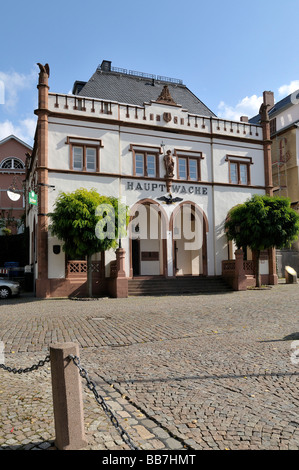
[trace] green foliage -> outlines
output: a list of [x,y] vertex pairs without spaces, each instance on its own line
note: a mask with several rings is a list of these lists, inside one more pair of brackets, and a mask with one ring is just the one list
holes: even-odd
[[12,232],[10,228],[5,227],[5,228],[2,229],[2,234],[6,236],[11,235]]
[[[89,190],[82,188],[70,193],[63,192],[59,195],[56,201],[53,213],[50,214],[51,219],[51,223],[49,227],[52,234],[55,235],[64,242],[63,249],[67,254],[73,258],[84,256],[89,256],[97,252],[101,252],[118,246],[118,239],[124,236],[126,232],[127,214],[127,208],[116,198],[103,196],[99,195],[95,189]],[[107,228],[111,231],[107,234]]]
[[298,238],[299,232],[299,215],[291,207],[289,198],[254,195],[251,199],[235,207],[229,212],[225,227],[227,234],[229,240],[234,240],[238,248],[245,246],[249,246],[254,251],[259,251],[273,247],[282,248],[290,246],[292,242]]

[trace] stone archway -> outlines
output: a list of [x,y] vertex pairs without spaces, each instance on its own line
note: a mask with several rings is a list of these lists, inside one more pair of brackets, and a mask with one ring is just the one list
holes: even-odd
[[173,247],[173,273],[175,276],[200,275],[206,276],[208,272],[207,259],[207,244],[206,235],[209,230],[208,221],[206,215],[202,209],[192,201],[184,201],[175,208],[171,216],[170,223],[170,229],[172,233]]
[[151,199],[143,199],[134,204],[130,210],[129,236],[130,238],[130,277],[143,276],[162,276],[167,277],[167,238],[168,220],[166,212],[158,202]]

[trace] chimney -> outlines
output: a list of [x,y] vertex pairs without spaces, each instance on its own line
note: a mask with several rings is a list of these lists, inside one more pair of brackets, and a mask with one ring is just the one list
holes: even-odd
[[248,123],[248,116],[241,116],[240,119],[241,123],[242,122]]
[[271,91],[264,91],[263,94],[263,102],[264,104],[269,106],[269,111],[273,106],[274,108],[274,93]]
[[103,60],[100,68],[101,68],[102,71],[110,72],[111,70],[111,64],[112,62],[107,60]]

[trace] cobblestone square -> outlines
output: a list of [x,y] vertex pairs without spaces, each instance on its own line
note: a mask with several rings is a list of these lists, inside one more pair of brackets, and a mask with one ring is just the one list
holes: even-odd
[[[28,367],[46,357],[51,343],[72,341],[80,344],[80,361],[96,384],[99,392],[110,405],[118,420],[139,449],[204,449],[299,450],[298,381],[299,365],[297,365],[294,341],[299,339],[299,285],[280,284],[272,288],[210,295],[151,297],[131,297],[127,299],[100,299],[92,301],[76,301],[67,299],[41,300],[24,295],[19,298],[0,301],[0,341],[4,342],[4,365],[19,368]],[[16,375],[0,368],[0,402],[1,408],[0,449],[51,449],[55,438],[51,388],[50,364],[35,371]],[[89,444],[87,449],[130,449],[90,392],[83,384],[85,425]]]

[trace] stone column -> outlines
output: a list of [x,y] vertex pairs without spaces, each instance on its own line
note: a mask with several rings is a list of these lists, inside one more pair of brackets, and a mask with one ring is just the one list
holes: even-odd
[[37,134],[38,160],[37,164],[38,186],[38,211],[37,234],[37,256],[38,270],[36,284],[36,297],[47,297],[49,293],[48,268],[48,216],[46,215],[48,212],[48,127],[48,95],[49,87],[48,83],[49,73],[49,68],[47,64],[44,66],[38,64],[40,69],[38,87],[38,108],[34,113],[38,116],[37,127]]
[[87,442],[84,429],[83,402],[81,379],[78,368],[70,358],[69,360],[69,355],[79,356],[79,348],[77,344],[73,343],[60,343],[50,345],[50,353],[53,401],[55,428],[55,446],[60,450],[78,450],[87,446]]
[[269,285],[277,285],[278,283],[278,278],[276,266],[276,252],[275,248],[270,248],[268,251],[269,272]]
[[244,271],[243,262],[243,250],[238,248],[235,252],[235,274],[233,282],[233,288],[238,291],[245,290],[247,289],[246,276]]
[[[272,142],[270,135],[270,121],[268,111],[274,104],[274,97],[272,92],[264,91],[263,96],[263,103],[260,109],[261,122],[263,133],[264,162],[265,179],[265,183],[266,193],[269,196],[273,196],[272,164],[271,147]],[[269,268],[269,284],[274,285],[278,284],[278,277],[276,271],[276,250],[272,248],[268,250]]]
[[125,266],[125,250],[122,248],[118,248],[116,251],[117,270],[117,277],[120,278],[126,277]]
[[270,107],[268,93],[270,92],[263,92],[263,103],[260,108],[261,126],[262,126],[263,138],[264,163],[265,181],[266,194],[273,197],[272,165],[271,148],[272,142],[270,136],[270,121],[268,113],[268,108]]
[[108,280],[108,291],[111,296],[115,298],[128,298],[128,279],[126,275],[125,268],[125,250],[122,248],[118,248],[116,251],[116,271],[115,275]]

